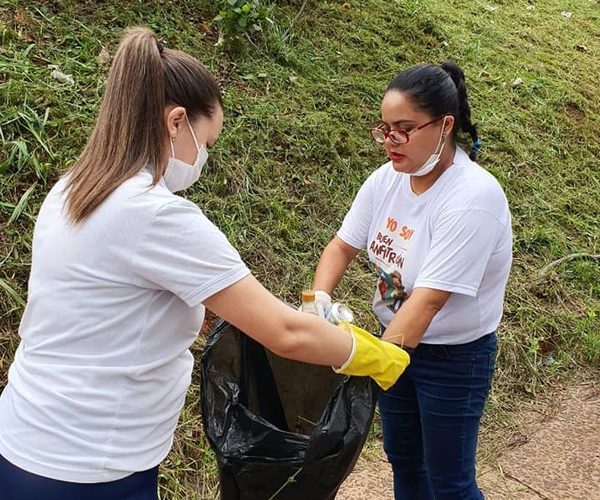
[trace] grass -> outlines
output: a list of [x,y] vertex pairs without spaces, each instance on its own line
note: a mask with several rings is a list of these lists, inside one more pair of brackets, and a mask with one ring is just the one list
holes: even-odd
[[[320,252],[337,228],[360,184],[385,158],[369,141],[366,129],[377,120],[383,88],[396,73],[411,64],[455,59],[467,75],[473,114],[483,140],[481,164],[493,172],[506,190],[514,217],[515,261],[508,289],[495,388],[489,403],[487,426],[499,425],[521,397],[534,394],[565,375],[590,371],[600,363],[600,273],[597,261],[583,259],[565,263],[538,280],[538,271],[551,261],[575,252],[600,253],[599,159],[600,102],[597,98],[600,12],[597,0],[545,0],[529,10],[527,1],[339,0],[310,0],[304,13],[289,27],[302,2],[277,2],[273,27],[251,45],[232,50],[216,45],[218,33],[209,23],[215,12],[211,2],[100,2],[3,0],[0,6],[0,250],[0,387],[18,342],[17,329],[26,299],[33,225],[41,202],[58,175],[75,159],[91,129],[108,67],[98,57],[103,47],[113,54],[122,28],[140,23],[155,29],[171,46],[196,54],[220,79],[226,106],[226,128],[200,183],[187,192],[230,238],[260,280],[281,298],[296,302],[298,292],[309,284]],[[196,373],[171,454],[161,467],[161,498],[214,498],[216,467],[202,434],[198,411],[198,378]],[[360,324],[376,328],[369,306],[374,281],[363,259],[353,264],[338,294],[357,311]],[[75,85],[61,84],[49,76],[54,65],[75,78]]]

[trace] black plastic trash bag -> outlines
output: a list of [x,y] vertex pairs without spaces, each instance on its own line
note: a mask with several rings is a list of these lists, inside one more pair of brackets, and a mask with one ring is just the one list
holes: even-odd
[[334,499],[339,487],[354,467],[368,434],[374,413],[378,387],[367,377],[347,377],[335,374],[329,367],[311,365],[281,358],[273,354],[226,322],[220,321],[211,332],[202,356],[201,406],[204,429],[211,446],[216,453],[219,467],[221,496],[222,500],[319,500]]

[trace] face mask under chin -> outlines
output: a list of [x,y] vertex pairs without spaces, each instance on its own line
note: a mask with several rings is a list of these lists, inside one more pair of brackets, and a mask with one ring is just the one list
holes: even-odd
[[409,175],[419,177],[429,174],[435,167],[439,162],[442,151],[446,141],[445,124],[446,126],[446,116],[443,121],[439,140],[436,148],[433,153],[429,157],[418,169]]

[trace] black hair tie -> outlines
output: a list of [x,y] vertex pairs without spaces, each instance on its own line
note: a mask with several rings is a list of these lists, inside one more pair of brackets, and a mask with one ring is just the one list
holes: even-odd
[[158,40],[157,39],[156,43],[159,53],[162,55],[163,52],[166,44],[165,43],[164,41]]

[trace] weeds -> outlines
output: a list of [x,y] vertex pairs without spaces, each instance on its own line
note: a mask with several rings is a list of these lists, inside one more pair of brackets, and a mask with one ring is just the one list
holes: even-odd
[[227,38],[238,38],[242,36],[262,31],[264,22],[271,21],[269,17],[272,8],[259,0],[220,0],[219,5],[219,13],[214,20],[222,29]]
[[[470,0],[393,2],[312,0],[297,19],[302,2],[277,2],[273,29],[266,30],[263,41],[240,55],[222,50],[210,21],[218,14],[213,2],[184,1],[175,3],[103,2],[101,10],[89,2],[38,2],[5,0],[0,8],[0,274],[0,384],[17,345],[17,326],[25,304],[34,218],[46,192],[79,153],[91,129],[107,69],[98,59],[103,47],[113,54],[122,28],[136,23],[150,26],[173,47],[192,52],[216,74],[223,88],[226,111],[225,129],[201,182],[187,192],[230,238],[258,278],[283,300],[296,301],[298,292],[309,285],[320,252],[337,229],[360,184],[385,158],[370,142],[366,129],[377,121],[384,86],[401,69],[420,62],[456,61],[465,69],[474,119],[484,142],[479,161],[497,177],[507,192],[513,213],[515,261],[507,293],[505,318],[500,329],[500,357],[487,423],[504,418],[522,394],[536,394],[545,384],[569,373],[592,369],[600,362],[600,274],[598,260],[565,261],[539,282],[537,273],[549,263],[572,253],[600,254],[600,162],[600,102],[596,96],[600,14],[595,3],[582,0],[547,0],[528,11],[526,2],[496,2],[494,10],[485,9],[488,3]],[[204,440],[198,414],[198,387],[195,383],[190,390],[172,451],[160,472],[161,498],[215,498],[216,467]],[[351,305],[361,325],[374,329],[377,323],[368,309],[375,281],[363,259],[355,262],[341,285],[338,297]],[[52,64],[74,77],[74,85],[61,84],[50,77]],[[559,14],[564,9],[574,12],[569,20]]]

